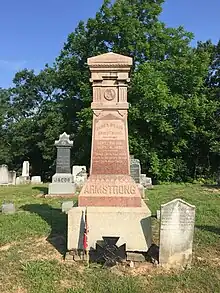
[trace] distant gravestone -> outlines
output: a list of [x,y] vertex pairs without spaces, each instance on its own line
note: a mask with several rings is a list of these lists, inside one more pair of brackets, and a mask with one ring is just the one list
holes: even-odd
[[75,182],[78,187],[82,187],[84,185],[87,180],[87,174],[86,169],[83,168],[82,171],[81,171],[77,174],[75,178]]
[[72,208],[74,204],[73,201],[65,201],[64,203],[63,201],[61,208],[62,208],[62,212],[66,213]]
[[180,199],[175,199],[161,206],[160,217],[161,222],[160,225],[160,238],[159,261],[160,265],[167,267],[185,267],[191,263],[192,257],[192,248],[194,231],[195,213],[195,206],[189,204]]
[[14,214],[15,212],[15,207],[13,203],[6,203],[2,204],[1,210],[3,214]]
[[140,182],[145,188],[149,188],[152,187],[152,180],[151,178],[146,176],[146,174],[140,174]]
[[23,162],[22,171],[22,177],[28,177],[29,179],[29,171],[30,165],[29,161],[25,161]]
[[136,159],[132,156],[130,156],[130,172],[131,176],[134,180],[136,183],[140,183],[141,168],[140,161],[141,160]]
[[8,166],[4,164],[5,165],[0,165],[0,184],[5,185],[9,183],[9,179],[8,172],[9,174],[8,170]]
[[42,184],[41,177],[42,176],[32,176],[31,179],[31,183],[34,184]]
[[145,189],[143,185],[141,184],[137,184],[139,190],[141,195],[141,198],[145,199]]
[[16,177],[16,185],[20,185],[21,183],[20,177]]
[[76,177],[81,171],[85,170],[86,172],[86,166],[80,165],[74,165],[72,168],[72,173],[74,182],[76,182]]
[[9,171],[8,174],[8,184],[15,185],[16,183],[16,171]]
[[73,141],[70,141],[69,136],[64,132],[65,133],[61,134],[58,141],[55,141],[55,145],[57,149],[56,174],[52,176],[52,183],[49,184],[49,190],[48,194],[51,195],[57,195],[55,196],[64,195],[69,196],[74,194],[76,189],[76,185],[73,182],[73,177],[71,173],[70,162],[70,152],[71,148],[73,145]]

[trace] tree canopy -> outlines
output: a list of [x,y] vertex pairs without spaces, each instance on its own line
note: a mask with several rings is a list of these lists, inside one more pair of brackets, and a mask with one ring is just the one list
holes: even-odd
[[34,71],[25,69],[16,73],[13,82],[13,87],[6,89],[0,89],[0,163],[8,165],[18,171],[24,159],[30,160],[33,174],[41,174],[46,181],[54,173],[56,154],[53,141],[65,130],[75,142],[72,152],[72,164],[84,164],[89,167],[90,160],[91,128],[92,113],[90,107],[92,91],[89,81],[90,74],[86,62],[88,57],[111,51],[133,57],[134,63],[132,70],[128,98],[130,104],[129,115],[129,138],[130,152],[141,160],[143,170],[157,181],[191,181],[199,177],[212,178],[216,175],[220,161],[220,110],[220,43],[214,44],[210,41],[198,43],[194,49],[190,44],[194,36],[182,27],[170,28],[158,19],[162,9],[163,0],[117,0],[113,3],[109,0],[105,0],[94,18],[90,18],[85,22],[80,21],[74,32],[70,33],[59,55],[52,66],[47,65],[38,75]]

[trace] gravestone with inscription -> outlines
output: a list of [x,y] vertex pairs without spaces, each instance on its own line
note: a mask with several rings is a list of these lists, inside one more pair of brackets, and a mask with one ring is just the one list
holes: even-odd
[[171,267],[185,267],[191,264],[192,256],[192,248],[194,231],[195,213],[195,206],[192,205],[180,199],[175,199],[161,206],[160,215],[160,240],[159,257],[159,261],[160,265],[170,268]]
[[55,141],[55,145],[57,149],[56,174],[52,176],[52,183],[49,184],[49,190],[48,194],[50,195],[59,196],[70,196],[74,194],[76,189],[76,185],[73,182],[73,177],[71,173],[70,162],[70,151],[73,144],[73,142],[69,140],[69,135],[67,135],[64,131],[64,133],[60,135],[59,140]]
[[93,57],[88,59],[88,64],[91,71],[91,80],[93,88],[93,100],[91,106],[93,113],[92,148],[91,153],[91,159],[90,176],[83,188],[79,196],[79,206],[111,206],[134,207],[141,207],[141,197],[137,186],[130,175],[130,162],[128,142],[127,111],[128,113],[127,90],[129,79],[129,72],[132,65],[132,58],[114,53],[109,53]]
[[132,155],[130,158],[130,173],[132,177],[136,183],[140,183],[141,169],[140,161],[139,159],[135,159]]
[[127,90],[129,79],[129,72],[132,65],[132,58],[114,53],[107,53],[98,56],[89,58],[88,63],[91,73],[91,80],[93,88],[93,100],[91,106],[93,113],[92,140],[90,173],[88,178],[81,191],[78,200],[78,207],[73,207],[68,213],[68,250],[73,250],[82,249],[82,238],[83,229],[81,229],[82,214],[86,206],[88,211],[89,235],[89,246],[95,249],[97,240],[101,240],[103,236],[116,237],[120,237],[118,245],[126,244],[126,251],[137,251],[146,252],[151,244],[151,212],[141,198],[141,194],[135,181],[130,174],[130,161],[128,139],[128,132],[127,117],[129,105],[127,101]]

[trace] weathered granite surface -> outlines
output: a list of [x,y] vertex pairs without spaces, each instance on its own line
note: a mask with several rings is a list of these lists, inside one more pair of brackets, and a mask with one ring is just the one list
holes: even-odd
[[167,267],[176,267],[180,266],[184,267],[191,264],[192,256],[192,250],[194,230],[195,214],[195,206],[192,205],[180,199],[175,199],[161,206],[160,217],[160,238],[159,261],[160,265]]

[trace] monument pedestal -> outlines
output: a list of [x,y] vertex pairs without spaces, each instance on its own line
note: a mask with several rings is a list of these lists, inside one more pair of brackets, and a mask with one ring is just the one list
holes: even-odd
[[[120,237],[117,243],[118,246],[126,244],[126,252],[147,252],[151,244],[152,239],[151,230],[151,212],[144,202],[143,200],[140,207],[93,207],[91,206],[87,207],[87,220],[89,232],[88,233],[88,237],[89,249],[95,249],[97,240],[102,240],[102,236],[115,237]],[[67,247],[68,251],[83,250],[83,242],[85,223],[84,219],[85,207],[74,207],[68,211],[68,240]]]
[[76,185],[77,184],[73,183],[73,178],[72,174],[68,174],[56,173],[52,178],[52,183],[49,184],[49,188],[48,193],[49,195],[58,196],[73,196],[76,190]]

